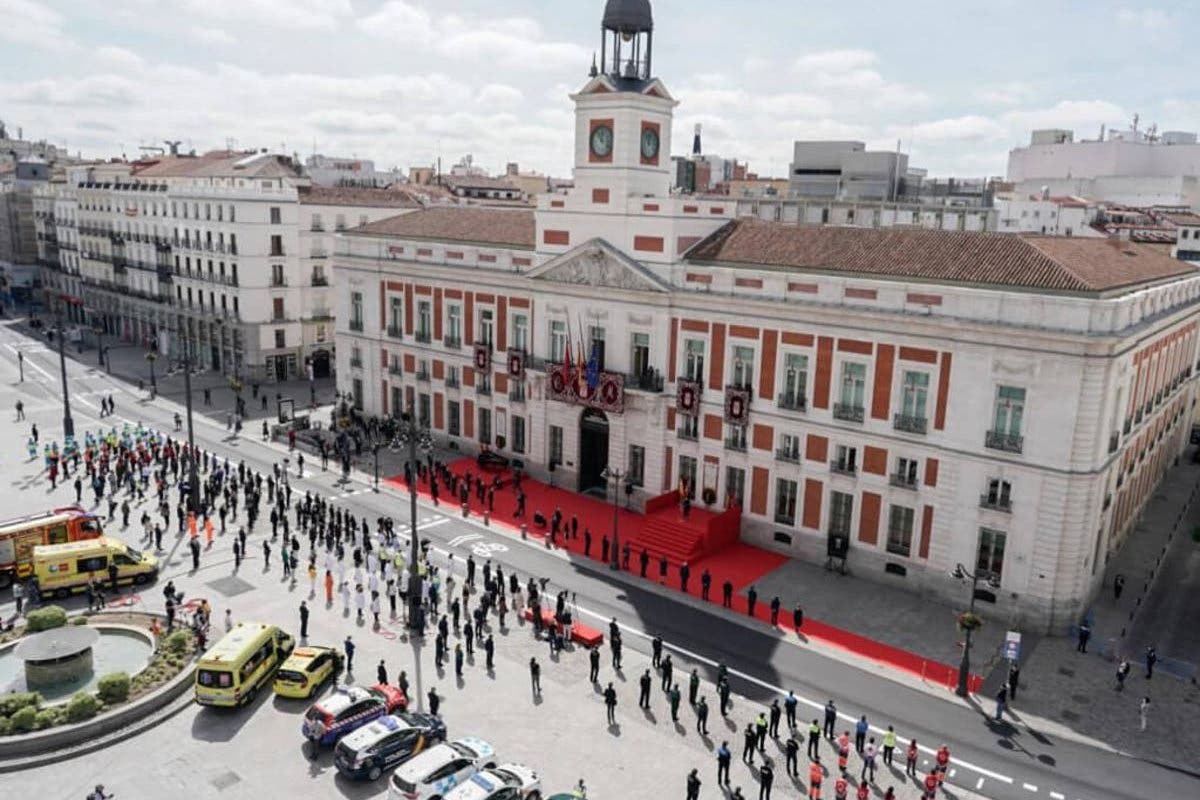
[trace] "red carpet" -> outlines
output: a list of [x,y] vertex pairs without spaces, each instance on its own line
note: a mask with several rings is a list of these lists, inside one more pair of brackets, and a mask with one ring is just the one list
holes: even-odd
[[[652,512],[647,516],[621,507],[616,511],[619,541],[631,543],[630,573],[640,570],[639,556],[644,546],[651,556],[646,579],[658,581],[679,591],[679,566],[686,558],[690,571],[688,594],[700,596],[700,576],[707,567],[712,576],[711,602],[721,603],[723,583],[730,581],[734,588],[732,610],[747,614],[748,602],[741,592],[788,560],[785,556],[738,542],[729,516],[694,508],[684,522],[677,505],[658,497],[647,504]],[[527,501],[523,520],[515,519],[516,495],[511,489],[511,472],[490,470],[483,473],[487,484],[498,473],[505,483],[496,493],[489,523],[517,530],[524,521],[529,536],[542,540],[549,535],[549,517],[560,508],[564,523],[556,544],[574,554],[600,561],[604,542],[613,531],[613,504],[524,477],[521,483]],[[806,617],[802,629],[803,636],[821,640],[845,650],[952,688],[957,680],[957,668]],[[456,475],[481,474],[475,459],[463,457],[448,465]],[[758,596],[754,617],[769,623],[771,597]],[[438,499],[447,512],[462,508],[441,485]],[[472,516],[482,517],[487,502],[478,500],[472,488],[469,505]],[[782,608],[778,627],[791,631],[792,608]],[[578,538],[565,539],[573,516],[578,518]],[[386,478],[386,482],[407,491],[403,475]],[[660,581],[660,560],[664,554],[668,562],[666,581]],[[584,556],[585,530],[593,532],[590,552]],[[544,529],[532,523],[538,511],[548,520]],[[428,481],[422,481],[417,489],[423,497],[430,497]],[[976,692],[983,678],[971,675],[971,689]]]

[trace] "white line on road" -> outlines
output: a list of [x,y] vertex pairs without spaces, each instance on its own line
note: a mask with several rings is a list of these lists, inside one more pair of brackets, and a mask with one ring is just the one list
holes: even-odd
[[1027,783],[1023,783],[1022,785],[1025,790],[1036,793],[1038,790],[1037,786]]
[[977,790],[981,789],[984,784],[986,778],[980,777],[976,785],[976,790]]
[[1049,793],[1049,797],[1053,800],[1065,800],[1063,793],[1052,791]]

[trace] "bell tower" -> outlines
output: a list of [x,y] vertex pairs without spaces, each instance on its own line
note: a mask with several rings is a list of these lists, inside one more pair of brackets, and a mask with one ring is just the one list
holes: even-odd
[[615,204],[631,196],[667,196],[670,188],[670,163],[671,119],[676,102],[652,72],[653,16],[649,0],[608,0],[604,9],[599,67],[593,64],[589,81],[573,98],[576,109],[575,185],[588,191],[600,189],[598,196],[608,195]]

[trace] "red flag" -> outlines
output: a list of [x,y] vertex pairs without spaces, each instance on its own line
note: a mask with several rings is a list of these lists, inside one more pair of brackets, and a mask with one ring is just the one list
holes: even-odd
[[571,364],[572,364],[570,341],[570,334],[569,317],[566,322],[567,326],[567,331],[565,343],[565,349],[563,361],[561,368],[561,372],[564,387],[569,385]]

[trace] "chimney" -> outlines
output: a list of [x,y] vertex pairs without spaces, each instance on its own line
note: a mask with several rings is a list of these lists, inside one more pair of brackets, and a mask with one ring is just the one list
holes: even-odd
[[697,157],[702,154],[701,133],[702,124],[696,123],[694,130],[694,137],[692,154]]
[[519,166],[518,162],[508,162],[506,165],[506,175],[511,176],[515,176],[519,174]]

